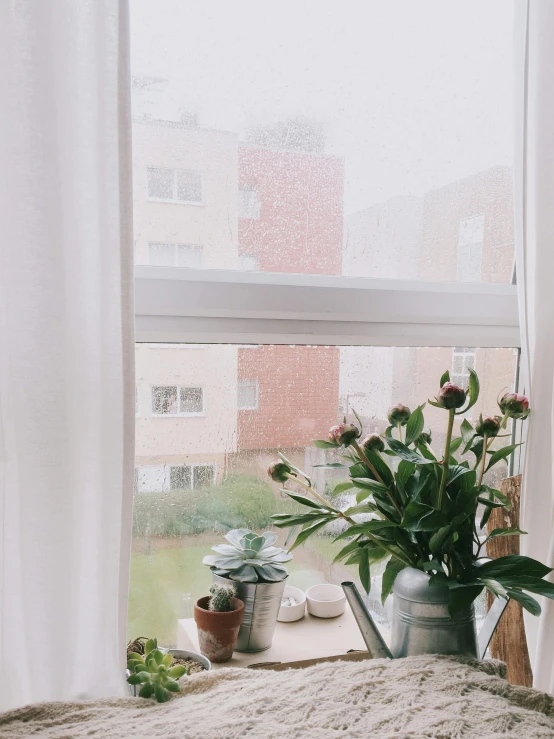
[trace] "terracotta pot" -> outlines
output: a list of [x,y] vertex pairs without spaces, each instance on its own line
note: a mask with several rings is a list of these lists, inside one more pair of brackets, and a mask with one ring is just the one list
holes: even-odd
[[236,598],[232,598],[233,611],[225,612],[217,612],[208,610],[209,596],[205,596],[197,601],[194,607],[194,616],[197,626],[200,647],[200,651],[208,657],[212,662],[219,663],[230,660],[236,645],[240,626],[244,615],[244,603]]

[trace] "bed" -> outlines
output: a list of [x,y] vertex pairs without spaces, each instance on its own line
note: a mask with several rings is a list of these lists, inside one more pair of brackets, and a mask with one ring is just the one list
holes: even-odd
[[103,739],[184,738],[222,739],[257,738],[274,739],[403,738],[472,739],[554,737],[554,697],[531,689],[508,684],[504,678],[505,665],[499,662],[437,656],[422,656],[396,660],[372,660],[324,663],[300,670],[269,671],[229,668],[193,676],[182,681],[183,693],[164,705],[137,698],[125,698],[74,703],[37,704],[0,715],[0,738],[5,739],[36,737],[64,739],[99,737]]

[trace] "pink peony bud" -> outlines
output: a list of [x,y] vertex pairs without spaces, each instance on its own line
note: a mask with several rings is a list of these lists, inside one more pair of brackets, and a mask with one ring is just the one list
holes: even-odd
[[501,424],[501,419],[495,416],[482,418],[482,416],[480,416],[478,424],[476,426],[476,433],[480,436],[484,436],[485,434],[489,437],[495,437],[499,433]]
[[464,389],[449,381],[442,386],[437,397],[437,401],[440,406],[449,410],[459,408],[463,406],[466,400],[466,392]]
[[329,441],[334,442],[340,445],[348,446],[359,437],[360,433],[357,427],[351,424],[342,423],[334,426],[329,429]]
[[268,466],[268,474],[274,481],[279,482],[286,482],[289,476],[292,472],[291,468],[283,461],[277,461]]
[[405,426],[411,414],[410,409],[406,406],[400,403],[398,403],[389,410],[388,415],[388,419],[391,425],[396,427],[397,425]]
[[379,452],[384,450],[385,446],[383,441],[381,437],[377,434],[368,435],[362,442],[361,446],[364,452],[373,451]]
[[498,404],[503,414],[516,419],[525,418],[530,414],[529,401],[526,396],[516,393],[507,393],[503,395]]

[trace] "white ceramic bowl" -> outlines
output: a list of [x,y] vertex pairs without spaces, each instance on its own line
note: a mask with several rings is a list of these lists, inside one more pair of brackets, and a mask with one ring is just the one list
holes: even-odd
[[305,615],[306,601],[306,594],[300,589],[290,585],[286,585],[284,589],[282,598],[289,596],[293,597],[297,601],[297,605],[287,606],[281,605],[278,613],[277,620],[283,622],[292,622],[300,619]]
[[329,584],[321,584],[312,586],[306,591],[307,607],[309,613],[314,616],[321,618],[330,618],[338,616],[344,613],[346,600],[344,592],[340,586]]

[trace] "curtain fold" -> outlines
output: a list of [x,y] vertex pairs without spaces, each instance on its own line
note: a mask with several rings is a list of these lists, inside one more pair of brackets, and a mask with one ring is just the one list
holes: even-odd
[[0,9],[0,256],[0,710],[33,702],[124,694],[123,668],[133,482],[134,384],[132,194],[131,186],[129,36],[127,0],[4,0]]
[[[522,552],[554,567],[554,209],[554,45],[554,3],[544,0],[527,0],[516,4],[516,146],[515,169],[516,235],[516,264],[522,337],[522,381],[531,401],[532,413],[529,420],[522,490],[522,525],[529,535],[522,538]],[[536,688],[554,693],[554,601],[541,598],[542,614],[538,619],[526,616],[526,629]]]

